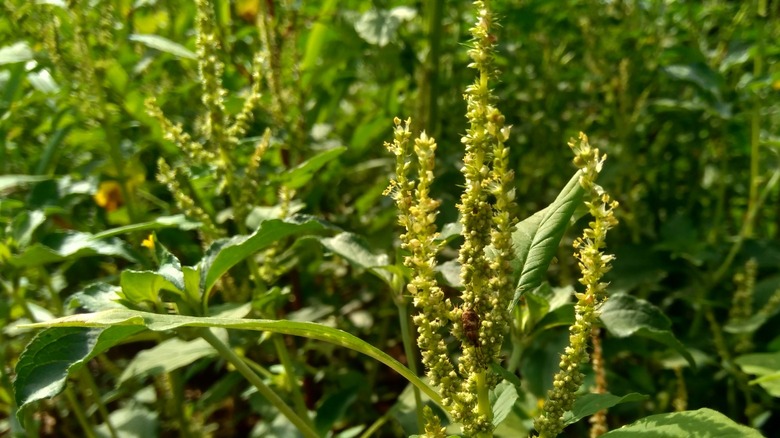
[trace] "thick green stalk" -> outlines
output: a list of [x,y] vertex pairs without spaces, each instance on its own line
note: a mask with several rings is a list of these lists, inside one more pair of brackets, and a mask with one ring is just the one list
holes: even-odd
[[252,369],[227,345],[218,338],[207,328],[204,328],[199,331],[200,336],[216,349],[224,359],[231,363],[249,382],[253,384],[260,394],[273,405],[296,426],[300,433],[307,438],[320,438],[315,430],[303,419],[294,412],[270,387],[266,385]]

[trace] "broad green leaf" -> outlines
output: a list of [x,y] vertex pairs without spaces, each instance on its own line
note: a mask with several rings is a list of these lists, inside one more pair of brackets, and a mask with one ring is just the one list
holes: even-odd
[[187,219],[182,213],[177,215],[159,217],[152,221],[129,225],[111,229],[98,233],[93,236],[94,239],[100,239],[135,232],[168,228],[177,228],[183,230],[192,230],[200,227],[201,223]]
[[73,327],[51,327],[39,333],[27,346],[20,356],[16,368],[16,378],[14,382],[15,399],[19,410],[16,417],[21,421],[23,409],[32,402],[55,396],[64,389],[68,375],[77,370],[91,358],[144,328],[135,326],[120,326],[91,328]]
[[674,335],[671,331],[671,322],[660,309],[648,302],[635,297],[620,293],[611,296],[602,307],[600,313],[601,320],[609,332],[616,337],[623,338],[636,335],[655,340],[664,344],[673,349],[683,356],[694,369],[696,364],[692,356],[685,347]]
[[412,8],[404,7],[397,7],[391,10],[378,10],[374,9],[366,12],[358,19],[354,26],[357,33],[368,43],[382,47],[386,45],[395,38],[398,29],[402,21],[408,20],[414,17],[415,13]]
[[156,303],[160,301],[159,294],[160,290],[165,290],[176,293],[181,294],[183,291],[159,273],[152,271],[144,271],[126,270],[121,273],[120,279],[120,283],[122,290],[122,295],[131,302],[137,304],[145,302]]
[[737,423],[721,413],[707,408],[696,410],[670,413],[648,416],[633,423],[602,435],[603,438],[637,438],[641,437],[688,438],[692,437],[701,438],[762,438],[761,433],[754,429]]
[[145,327],[154,331],[164,331],[184,327],[199,327],[235,329],[262,331],[298,336],[327,342],[357,351],[370,357],[390,367],[416,386],[436,403],[441,405],[441,398],[437,393],[407,368],[383,351],[347,332],[315,323],[294,321],[183,316],[179,315],[157,314],[126,309],[111,309],[106,311],[68,316],[42,323],[23,325],[22,328],[71,327],[89,327],[124,326]]
[[209,343],[202,339],[195,339],[191,341],[186,341],[176,338],[171,338],[150,349],[139,352],[125,368],[116,384],[121,384],[130,379],[156,375],[172,371],[188,365],[197,360],[205,357],[216,356],[217,352]]
[[42,241],[29,247],[21,254],[11,259],[10,263],[15,266],[20,267],[38,266],[63,261],[67,259],[71,261],[77,258],[97,255],[119,257],[134,262],[138,261],[129,247],[121,240],[114,238],[95,240],[91,234],[79,232],[68,232],[49,235],[40,240]]
[[607,393],[601,394],[588,393],[577,398],[571,411],[565,413],[563,418],[566,425],[575,423],[587,416],[593,415],[603,409],[607,409],[619,404],[647,400],[649,396],[637,393],[631,393],[624,396],[619,396]]
[[492,371],[508,382],[514,385],[517,389],[521,390],[522,386],[522,382],[518,376],[506,369],[502,366],[494,361],[495,362],[491,362],[490,367]]
[[154,247],[155,254],[159,265],[157,272],[166,280],[172,284],[178,291],[183,292],[185,291],[185,282],[180,261],[157,239],[156,235],[153,235]]
[[581,203],[584,190],[578,182],[582,171],[578,171],[569,181],[552,204],[518,224],[512,236],[515,254],[514,266],[516,271],[522,269],[510,308],[510,311],[516,305],[521,295],[539,286],[544,279],[549,265],[557,251],[559,243],[576,209]]
[[282,174],[281,179],[287,188],[297,189],[306,185],[311,179],[317,171],[328,163],[333,160],[346,151],[346,147],[341,146],[324,151],[314,156],[292,169]]
[[494,426],[497,426],[504,421],[507,416],[511,411],[518,396],[515,386],[507,382],[506,382],[496,387],[494,393],[496,397],[492,404],[493,419],[492,420]]
[[[116,436],[124,438],[153,438],[158,437],[160,428],[158,419],[159,413],[149,410],[140,403],[134,403],[112,411],[109,416],[109,420],[116,431]],[[95,431],[99,438],[108,438],[112,437],[109,427],[104,423],[96,426]]]
[[34,183],[53,179],[49,176],[39,175],[0,175],[0,194]]
[[196,59],[196,54],[183,46],[166,38],[157,35],[141,34],[134,34],[129,36],[130,41],[138,42],[154,49],[174,55],[181,58],[192,59]]
[[235,236],[231,238],[217,241],[208,249],[201,263],[201,279],[200,286],[202,294],[207,295],[218,279],[232,267],[252,255],[278,241],[292,235],[311,233],[324,230],[326,226],[321,222],[313,218],[304,216],[297,216],[286,220],[276,219],[262,222],[255,232],[247,236]]
[[743,355],[736,358],[735,362],[745,373],[759,376],[750,384],[758,384],[764,388],[768,393],[774,397],[780,397],[780,352],[774,352],[770,353],[756,353]]
[[353,265],[363,269],[369,270],[387,283],[391,284],[391,277],[390,273],[381,268],[389,264],[389,259],[387,255],[383,254],[375,254],[369,247],[365,240],[353,233],[344,232],[333,237],[321,238],[318,239],[325,248],[347,260]]
[[692,83],[696,85],[716,98],[720,98],[720,87],[723,81],[722,77],[703,62],[698,62],[685,65],[681,64],[671,65],[661,68],[665,73],[675,79]]
[[349,410],[357,399],[360,388],[358,385],[352,384],[347,387],[326,395],[319,405],[316,411],[315,424],[315,428],[321,436],[327,436],[335,423],[343,418],[345,413]]
[[93,312],[115,308],[124,308],[119,302],[121,299],[120,293],[122,288],[105,283],[97,283],[88,286],[82,291],[76,293],[69,297],[67,304],[68,308],[73,308],[82,307],[87,310]]
[[34,59],[34,55],[27,42],[20,41],[11,45],[0,48],[0,65],[3,65],[29,61]]
[[11,234],[19,247],[25,248],[29,243],[35,230],[46,221],[46,216],[42,211],[38,210],[26,211],[15,217],[11,225]]
[[[329,17],[338,10],[338,0],[325,0],[320,8],[318,16],[320,17],[312,27],[306,42],[306,46],[300,66],[302,73],[310,73],[316,65],[322,54],[322,48],[325,43],[329,26],[322,21],[323,17]],[[311,75],[305,75],[303,79],[304,86],[308,85]]]

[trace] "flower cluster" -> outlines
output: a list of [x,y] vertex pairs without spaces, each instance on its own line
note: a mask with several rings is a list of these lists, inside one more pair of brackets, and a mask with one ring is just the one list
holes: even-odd
[[[464,240],[459,252],[463,290],[461,295],[462,305],[456,306],[446,299],[435,279],[436,254],[439,248],[435,223],[439,202],[431,199],[429,191],[433,177],[435,142],[424,133],[414,143],[414,154],[417,158],[417,182],[411,180],[409,174],[412,169],[409,124],[396,119],[394,142],[385,145],[397,156],[396,177],[389,188],[400,210],[399,222],[407,231],[401,236],[402,247],[410,252],[404,262],[414,273],[408,289],[419,312],[413,319],[419,331],[418,343],[431,383],[440,389],[445,406],[455,420],[461,422],[466,435],[477,435],[493,430],[488,392],[498,381],[497,377],[487,372],[488,364],[499,359],[504,333],[508,330],[509,319],[508,308],[513,290],[510,261],[514,255],[511,240],[511,230],[515,223],[514,177],[509,167],[509,150],[506,146],[510,129],[501,113],[494,105],[495,98],[489,86],[489,80],[497,75],[493,67],[494,38],[490,33],[494,18],[483,1],[476,1],[477,21],[472,30],[471,67],[477,69],[480,75],[465,91],[469,127],[462,141],[465,147],[462,171],[465,178],[465,188],[458,205]],[[449,329],[460,342],[462,350],[456,370],[449,358],[444,336]]]
[[581,169],[580,184],[586,191],[586,205],[593,219],[583,233],[574,243],[578,265],[582,275],[579,281],[585,286],[585,292],[575,294],[577,301],[575,308],[575,321],[569,330],[569,342],[559,362],[560,371],[554,376],[553,387],[549,392],[541,414],[534,422],[535,429],[540,437],[556,437],[564,427],[563,414],[572,408],[576,393],[583,381],[583,375],[579,367],[589,359],[587,348],[593,326],[598,316],[598,308],[606,298],[607,283],[600,281],[609,268],[614,256],[604,253],[607,231],[618,224],[613,211],[619,205],[595,182],[606,156],[600,156],[598,149],[590,146],[587,137],[581,133],[578,142],[572,140],[569,144],[575,155],[574,164]]

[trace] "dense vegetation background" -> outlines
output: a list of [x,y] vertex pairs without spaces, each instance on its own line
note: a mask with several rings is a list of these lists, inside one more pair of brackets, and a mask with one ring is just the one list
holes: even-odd
[[[225,65],[213,83],[198,79],[196,5],[190,1],[115,1],[89,2],[3,2],[0,23],[0,323],[0,433],[19,433],[12,387],[14,364],[35,332],[14,326],[73,313],[86,299],[73,296],[97,281],[116,284],[122,269],[151,268],[155,263],[143,244],[154,227],[159,240],[186,265],[195,265],[213,239],[249,232],[263,219],[284,211],[311,214],[340,229],[361,235],[372,251],[397,257],[396,208],[384,192],[395,165],[381,144],[392,137],[392,118],[412,116],[415,129],[428,131],[439,143],[435,196],[443,200],[440,224],[456,222],[462,177],[459,172],[465,126],[463,90],[474,78],[465,49],[473,16],[469,2],[216,0],[210,28],[222,49],[212,54]],[[646,393],[648,399],[610,409],[609,423],[615,427],[654,413],[709,407],[770,434],[777,427],[780,365],[780,241],[779,139],[780,121],[780,3],[765,1],[495,1],[491,3],[502,24],[497,30],[500,107],[512,129],[511,143],[521,219],[548,205],[574,173],[566,141],[582,130],[609,157],[599,183],[620,201],[619,226],[610,234],[609,251],[616,254],[609,291],[646,299],[666,313],[672,331],[697,361],[695,369],[653,337],[604,337],[604,354],[610,393]],[[39,404],[27,436],[84,436],[73,410],[85,405],[88,423],[104,423],[95,410],[102,405],[125,416],[113,420],[145,435],[290,436],[289,424],[209,350],[177,366],[165,364],[124,375],[127,365],[166,338],[157,334],[138,337],[93,359],[62,396]],[[277,245],[258,259],[269,267],[266,295],[252,293],[245,267],[235,267],[213,299],[218,303],[252,302],[256,315],[326,323],[358,335],[405,363],[396,303],[387,285],[311,239]],[[317,427],[354,437],[376,421],[381,437],[415,433],[407,381],[364,356],[312,340],[285,338],[307,407],[317,413]],[[161,115],[148,110],[147,99],[153,96],[165,117],[205,144],[207,95],[224,100],[225,115],[239,115],[254,85],[261,94],[245,133],[229,149],[230,172],[221,174],[165,138]],[[554,324],[534,337],[507,341],[526,389],[503,434],[526,433],[538,399],[544,399],[566,338],[566,327]],[[231,332],[231,343],[256,363],[271,386],[284,395],[288,384],[272,342],[253,333]],[[234,221],[238,204],[225,175],[244,176],[259,141],[268,144],[247,202],[248,220]],[[585,220],[570,229],[548,274],[552,288],[575,286],[578,273],[570,245]],[[61,244],[65,232],[77,231],[86,236],[151,221],[155,226],[122,229],[113,248],[87,243],[69,252]],[[205,216],[154,222],[183,211],[170,186],[189,193]],[[574,437],[587,433],[585,420],[566,430]],[[195,229],[203,217],[212,221],[213,233]],[[161,161],[177,171],[158,179]]]

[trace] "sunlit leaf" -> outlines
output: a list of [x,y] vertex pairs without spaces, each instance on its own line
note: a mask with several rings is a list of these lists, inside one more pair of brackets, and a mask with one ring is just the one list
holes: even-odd
[[559,243],[569,225],[570,220],[576,209],[581,203],[584,190],[578,182],[582,172],[578,171],[561,191],[555,201],[547,207],[518,224],[512,235],[515,254],[513,265],[516,271],[521,270],[518,282],[510,308],[514,308],[522,294],[539,286],[544,279],[549,265],[557,251]]
[[670,413],[648,416],[628,425],[602,435],[603,438],[642,438],[646,437],[685,438],[695,437],[700,438],[762,438],[761,434],[756,430],[737,423],[719,412],[706,408],[698,410]]
[[151,313],[124,309],[111,309],[106,311],[68,316],[43,323],[23,325],[23,328],[72,327],[82,327],[103,328],[109,326],[120,326],[145,327],[154,331],[165,331],[183,327],[199,327],[235,329],[262,331],[298,336],[327,342],[357,351],[381,362],[400,374],[441,406],[441,399],[439,395],[406,367],[383,351],[353,335],[338,329],[310,322],[230,318],[200,317]]
[[196,59],[196,54],[183,46],[166,38],[157,35],[143,34],[133,34],[128,37],[132,41],[141,43],[149,47],[164,52],[169,53],[178,57],[188,59]]
[[118,257],[134,262],[138,261],[130,248],[121,240],[114,238],[96,240],[92,234],[78,232],[69,232],[47,235],[40,242],[29,247],[20,255],[11,259],[10,263],[18,267],[38,266],[58,262],[96,255]]
[[201,269],[201,292],[207,294],[222,275],[235,265],[261,250],[282,239],[290,236],[323,231],[327,227],[319,220],[304,216],[298,216],[286,220],[275,219],[262,222],[255,232],[247,236],[235,236],[231,238],[217,241],[208,249],[200,265]]

